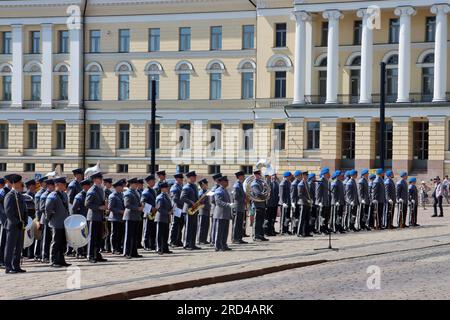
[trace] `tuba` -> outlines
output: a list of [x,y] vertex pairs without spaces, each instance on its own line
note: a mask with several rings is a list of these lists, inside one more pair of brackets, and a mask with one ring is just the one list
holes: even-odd
[[[270,186],[266,180],[262,179],[261,181],[263,185],[263,192],[261,197],[255,197],[251,192],[251,185],[255,179],[254,175],[251,175],[244,180],[243,185],[244,190],[247,196],[251,201],[258,202],[265,202],[270,196],[271,190]],[[260,159],[257,163],[255,167],[258,169],[262,170],[262,168],[265,168],[264,172],[261,173],[264,175],[272,175],[275,171],[268,160],[264,159]]]
[[58,177],[60,177],[62,176],[62,172],[61,167],[59,164],[55,166],[55,170],[51,172],[49,172],[44,176],[51,179]]
[[100,161],[98,161],[96,165],[92,167],[87,168],[84,173],[85,177],[85,179],[87,179],[91,177],[93,175],[100,172],[103,172],[100,167]]

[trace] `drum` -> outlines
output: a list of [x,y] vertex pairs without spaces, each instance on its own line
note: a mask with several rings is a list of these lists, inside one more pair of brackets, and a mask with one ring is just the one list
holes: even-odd
[[32,230],[32,225],[33,221],[31,217],[28,217],[27,224],[24,233],[24,243],[23,247],[24,249],[29,247],[33,244],[34,240],[34,236]]
[[76,248],[74,249],[83,247],[88,244],[88,239],[89,233],[87,223],[87,221],[85,217],[81,215],[71,215],[65,219],[64,223],[66,235],[67,244],[71,247]]

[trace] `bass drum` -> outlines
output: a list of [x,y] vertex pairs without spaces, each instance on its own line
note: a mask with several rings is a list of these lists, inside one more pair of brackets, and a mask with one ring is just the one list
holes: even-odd
[[33,236],[32,225],[33,221],[31,217],[28,217],[27,224],[24,233],[24,243],[23,247],[24,249],[29,247],[33,244],[34,240],[34,234]]
[[88,240],[89,232],[87,224],[87,221],[85,217],[81,215],[71,215],[65,219],[64,223],[66,235],[67,244],[74,248],[79,248],[83,247],[88,244]]

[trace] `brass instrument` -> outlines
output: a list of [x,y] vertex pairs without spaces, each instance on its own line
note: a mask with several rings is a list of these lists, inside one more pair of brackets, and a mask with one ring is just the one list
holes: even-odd
[[[264,179],[261,180],[263,187],[263,195],[258,198],[254,197],[251,192],[251,185],[255,179],[254,175],[251,175],[244,180],[243,185],[244,191],[249,199],[254,202],[264,202],[270,197],[271,189],[269,183]],[[255,167],[258,169],[265,168],[263,175],[272,175],[275,171],[268,160],[264,159],[260,159],[262,160],[258,161]]]
[[157,208],[154,207],[153,206],[149,215],[147,215],[147,218],[152,221],[155,219],[157,211]]
[[213,194],[213,192],[211,191],[207,191],[209,192],[206,192],[195,202],[193,206],[189,208],[187,212],[189,215],[193,215],[197,213],[200,209],[204,207],[203,201],[206,197],[207,196],[212,196]]

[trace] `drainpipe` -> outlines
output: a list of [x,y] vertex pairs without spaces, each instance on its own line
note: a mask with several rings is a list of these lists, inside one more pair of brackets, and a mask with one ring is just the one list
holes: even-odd
[[84,83],[85,77],[85,56],[86,52],[85,47],[86,31],[85,24],[86,26],[85,18],[88,0],[85,0],[84,5],[82,16],[83,33],[82,42],[82,60],[81,64],[82,68],[81,72],[82,86],[81,102],[83,127],[82,155],[83,159],[82,164],[83,169],[86,169],[86,142],[87,140],[86,135],[87,127],[86,129],[87,112],[85,104],[85,87]]

